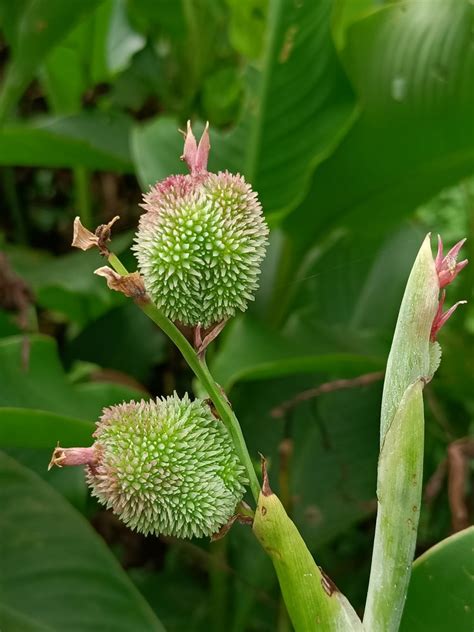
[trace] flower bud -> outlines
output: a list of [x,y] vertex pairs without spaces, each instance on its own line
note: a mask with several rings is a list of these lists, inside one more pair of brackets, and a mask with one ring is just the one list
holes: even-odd
[[[87,481],[96,497],[116,514],[131,528],[142,533],[162,534],[185,538],[211,536],[232,517],[236,506],[243,496],[246,478],[226,429],[202,400],[190,401],[187,395],[181,399],[175,394],[170,397],[156,400],[126,403],[106,408],[95,430],[94,459],[86,468]],[[61,463],[67,464],[67,450],[63,450],[66,454]]]
[[144,197],[143,207],[148,211],[141,217],[134,250],[138,260],[138,268],[144,280],[147,293],[169,318],[185,325],[209,327],[233,315],[238,309],[245,311],[249,300],[253,300],[267,243],[268,229],[256,194],[242,176],[226,172],[212,173],[207,171],[209,140],[207,127],[198,147],[189,125],[183,157],[192,172],[187,175],[173,175],[156,184]]

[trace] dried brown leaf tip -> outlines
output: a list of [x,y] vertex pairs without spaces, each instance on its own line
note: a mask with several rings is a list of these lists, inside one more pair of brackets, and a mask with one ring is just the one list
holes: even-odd
[[321,584],[325,592],[330,596],[334,593],[339,591],[337,587],[330,577],[325,573],[321,567],[319,567],[319,569],[321,573]]
[[210,343],[217,338],[217,336],[221,333],[228,321],[228,319],[226,318],[208,328],[202,328],[199,324],[194,328],[193,343],[198,355],[202,360],[205,356],[205,352]]
[[126,296],[138,301],[143,301],[147,298],[143,280],[138,272],[134,272],[130,274],[120,275],[111,268],[107,266],[104,266],[94,271],[94,273],[105,278],[110,289],[123,293]]
[[75,217],[73,228],[73,237],[72,246],[79,248],[85,251],[96,246],[102,255],[107,256],[110,254],[106,244],[110,241],[111,233],[111,229],[114,224],[119,218],[119,216],[115,216],[109,223],[99,225],[95,231],[95,233],[93,233],[83,226],[79,217]]
[[267,467],[266,462],[266,458],[260,453],[261,460],[262,480],[262,484],[261,493],[265,496],[269,496],[273,494],[273,492],[270,486],[269,481]]
[[211,536],[211,541],[213,542],[222,539],[228,533],[235,522],[246,525],[252,525],[254,520],[254,511],[242,500],[237,507],[236,512],[216,533]]

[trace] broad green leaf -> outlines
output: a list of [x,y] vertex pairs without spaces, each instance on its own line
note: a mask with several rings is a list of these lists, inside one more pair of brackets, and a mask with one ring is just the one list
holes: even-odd
[[300,340],[296,343],[291,336],[272,331],[268,326],[247,316],[234,320],[219,351],[212,364],[213,373],[216,379],[227,391],[239,380],[253,380],[286,375],[321,372],[340,377],[351,377],[364,373],[380,369],[382,365],[379,358],[346,352],[325,352],[312,349],[312,345]]
[[360,233],[365,233],[369,221],[371,234],[385,234],[404,217],[440,190],[474,171],[474,82],[474,48],[472,44],[472,22],[474,18],[474,5],[466,0],[453,0],[425,2],[405,0],[381,10],[367,18],[356,22],[349,31],[345,56],[347,69],[363,107],[361,116],[331,157],[316,171],[307,199],[286,221],[285,228],[304,250],[336,225],[347,224]]
[[265,30],[269,1],[267,0],[226,0],[230,10],[229,23],[229,37],[232,44],[236,50],[249,59],[258,59],[261,54],[264,42]]
[[30,0],[16,16],[17,20],[12,28],[12,38],[13,56],[7,68],[0,96],[0,122],[4,118],[33,77],[36,70],[50,50],[65,37],[85,14],[97,6],[97,2],[93,0],[71,0],[67,2],[44,0]]
[[61,45],[54,48],[49,55],[45,63],[41,76],[42,81],[50,107],[55,114],[67,115],[74,114],[80,109],[82,96],[85,85],[85,79],[82,65],[79,58],[78,51],[72,47],[65,45]]
[[178,160],[183,150],[183,138],[178,132],[179,125],[175,119],[163,116],[143,125],[137,125],[132,129],[131,138],[131,150],[138,176],[143,189],[145,190],[150,186],[172,174],[186,173],[185,165]]
[[335,0],[334,5],[332,23],[333,29],[333,35],[336,45],[339,50],[343,50],[346,42],[346,32],[353,22],[361,19],[382,8],[383,4],[383,0]]
[[106,48],[106,55],[108,68],[111,74],[113,74],[123,71],[129,64],[133,55],[144,47],[146,42],[145,38],[140,34],[133,30],[128,21],[126,11],[126,0],[115,0],[108,30]]
[[42,82],[45,88],[48,101],[56,114],[77,114],[81,107],[81,100],[86,90],[97,84],[110,81],[115,73],[127,67],[133,54],[144,46],[144,38],[132,30],[127,21],[122,0],[105,0],[97,4],[96,8],[79,23],[58,46],[54,48],[46,58],[41,75]]
[[[102,259],[96,250],[84,252],[73,249],[68,254],[57,257],[52,256],[44,251],[27,248],[7,246],[6,250],[13,269],[27,282],[34,292],[37,304],[46,309],[67,318],[70,322],[80,328],[99,317],[110,309],[125,302],[124,297],[115,292],[111,292],[103,281],[92,273],[102,264]],[[112,247],[115,253],[121,253],[129,246],[132,237],[129,232],[114,238]]]
[[[158,364],[162,363],[165,358],[166,341],[160,330],[131,301],[108,312],[91,323],[67,344],[64,355],[67,360],[81,360],[91,362],[108,369],[115,369],[133,377],[142,383],[148,383],[151,370]],[[103,345],[97,342],[103,340]]]
[[5,337],[20,334],[21,331],[15,320],[14,314],[9,313],[2,310],[0,310],[0,337]]
[[2,543],[2,567],[0,577],[0,603],[11,612],[16,612],[26,620],[55,631],[67,630],[74,632],[110,630],[128,632],[132,630],[163,631],[161,624],[99,537],[83,517],[37,476],[2,453],[0,457],[0,503],[2,510],[0,521],[0,539]]
[[[266,213],[289,211],[304,197],[312,171],[335,147],[353,120],[354,106],[352,91],[338,61],[332,42],[330,30],[330,17],[331,3],[326,0],[318,3],[295,3],[291,0],[272,0],[270,4],[265,48],[259,71],[254,68],[247,68],[248,87],[247,102],[240,123],[228,133],[219,133],[211,130],[211,154],[210,169],[227,169],[242,172],[258,192]],[[177,172],[177,158],[182,152],[182,141],[174,130],[179,126],[168,119],[159,119],[134,131],[131,149],[143,187],[166,175]]]
[[185,4],[174,0],[127,0],[127,9],[128,15],[133,26],[146,34],[156,37],[157,33],[163,32],[174,40],[177,39],[182,39],[186,31]]
[[53,632],[52,628],[43,625],[17,611],[0,604],[0,619],[4,632]]
[[131,388],[108,382],[100,382],[71,385],[59,360],[57,346],[53,339],[40,335],[30,335],[28,341],[27,365],[24,364],[25,350],[23,336],[0,339],[0,407],[30,408],[48,411],[82,420],[93,421],[98,418],[103,407],[133,398],[142,397],[142,392]]
[[424,553],[414,562],[412,575],[401,625],[400,632],[444,632],[449,629],[457,632],[472,632],[474,607],[473,597],[474,591],[474,527],[470,527],[443,540]]
[[352,121],[354,106],[352,92],[339,64],[332,42],[330,30],[331,2],[305,3],[298,4],[290,0],[272,0],[269,5],[266,36],[261,71],[257,77],[250,77],[249,108],[244,112],[245,120],[242,124],[247,130],[246,143],[242,160],[244,173],[259,193],[263,205],[267,213],[292,209],[304,195],[310,175],[317,164],[323,160],[339,141]]
[[25,10],[30,0],[19,0],[16,2],[8,2],[8,0],[4,0],[0,2],[0,23],[2,27],[2,32],[9,46],[14,47],[16,43],[16,39],[18,34],[18,28],[20,20],[20,17]]
[[52,451],[57,444],[66,447],[88,446],[93,443],[93,434],[95,427],[92,421],[87,421],[46,411],[23,408],[16,408],[0,407],[0,448],[48,482],[55,489],[59,492],[74,506],[81,511],[85,512],[89,495],[85,482],[84,472],[82,468],[71,468],[47,470],[47,466],[51,458]]
[[130,121],[126,116],[107,114],[96,111],[92,111],[64,117],[47,118],[20,124],[14,123],[0,130],[0,165],[55,167],[66,167],[83,166],[91,169],[127,172],[132,170],[129,153],[128,140]]
[[410,223],[405,225],[382,241],[369,233],[361,235],[347,233],[341,234],[328,245],[316,244],[307,254],[308,264],[301,267],[299,273],[289,276],[286,283],[273,283],[274,299],[267,315],[272,319],[278,311],[281,316],[281,327],[288,337],[307,350],[313,349],[319,353],[329,353],[340,352],[385,358],[389,350],[393,331],[407,279],[425,232],[424,228]]
[[0,447],[5,448],[43,448],[51,450],[57,441],[64,447],[87,446],[92,442],[92,433],[95,426],[90,422],[45,411],[25,408],[16,408],[0,407]]
[[371,385],[338,390],[294,404],[283,419],[272,417],[272,410],[293,399],[303,391],[317,386],[327,378],[317,375],[299,375],[254,382],[240,382],[233,388],[231,395],[232,405],[242,426],[250,454],[256,458],[259,451],[264,453],[272,467],[271,476],[277,482],[280,445],[287,432],[295,448],[288,473],[290,492],[292,499],[292,517],[311,551],[316,551],[362,519],[374,514],[376,505],[375,495],[378,448],[380,402],[382,385],[381,380]]
[[229,66],[210,74],[204,82],[202,99],[205,112],[206,118],[213,121],[215,125],[220,126],[231,123],[235,119],[239,109],[243,85],[241,74],[236,68]]

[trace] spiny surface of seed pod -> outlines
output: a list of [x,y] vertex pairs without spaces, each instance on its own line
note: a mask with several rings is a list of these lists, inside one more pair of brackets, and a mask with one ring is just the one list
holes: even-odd
[[156,400],[125,403],[105,409],[94,434],[96,463],[87,467],[87,479],[94,495],[117,515],[131,528],[142,533],[162,534],[183,538],[210,536],[229,520],[243,495],[246,478],[227,431],[220,420],[213,416],[207,404],[200,400],[190,401],[187,395],[181,399],[175,394],[170,397]]
[[268,229],[256,194],[242,176],[227,172],[211,173],[206,170],[209,145],[207,126],[198,147],[188,123],[183,157],[190,169],[191,174],[171,176],[156,184],[144,197],[143,207],[148,211],[141,217],[134,250],[138,260],[138,268],[143,277],[148,294],[170,319],[192,326],[199,325],[207,327],[234,315],[237,310],[245,311],[249,300],[253,300],[267,243]]

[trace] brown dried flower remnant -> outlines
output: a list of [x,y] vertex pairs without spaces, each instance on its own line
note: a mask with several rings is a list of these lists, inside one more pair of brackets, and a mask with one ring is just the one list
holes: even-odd
[[132,298],[137,301],[145,301],[147,297],[142,277],[137,271],[126,275],[121,275],[108,266],[104,266],[94,271],[94,274],[105,278],[110,289],[123,293],[126,296]]
[[73,237],[72,246],[79,248],[85,251],[96,246],[102,255],[107,256],[110,254],[106,244],[110,241],[111,233],[111,229],[114,223],[119,220],[119,216],[115,216],[109,223],[99,225],[95,231],[95,233],[93,233],[83,226],[79,217],[77,216],[74,221],[73,230]]

